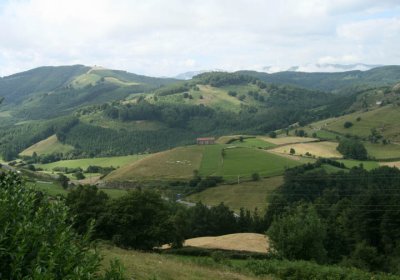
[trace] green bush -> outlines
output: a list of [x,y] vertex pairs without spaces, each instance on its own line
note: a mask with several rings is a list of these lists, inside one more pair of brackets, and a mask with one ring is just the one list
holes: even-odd
[[0,179],[0,279],[123,279],[122,274],[117,271],[115,263],[108,272],[113,274],[113,278],[106,278],[98,273],[101,258],[89,240],[89,233],[82,236],[78,235],[71,227],[73,221],[69,216],[68,209],[61,200],[50,200],[41,193],[24,186],[21,178],[13,173],[1,173]]
[[391,280],[400,279],[398,276],[383,274],[374,274],[366,272],[353,268],[348,268],[337,266],[331,266],[319,265],[311,262],[301,261],[271,260],[264,260],[260,261],[251,261],[246,264],[246,269],[247,269],[256,275],[273,275],[279,279],[292,280],[314,279],[345,280],[364,280],[368,279],[381,280]]

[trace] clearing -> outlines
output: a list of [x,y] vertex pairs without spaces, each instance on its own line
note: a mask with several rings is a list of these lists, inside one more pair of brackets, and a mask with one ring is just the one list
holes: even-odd
[[283,183],[283,177],[279,176],[276,177],[267,178],[259,181],[245,182],[234,185],[225,185],[209,188],[201,192],[193,194],[183,199],[192,202],[198,202],[200,201],[207,205],[211,205],[212,206],[217,205],[222,202],[237,213],[239,213],[241,207],[252,211],[256,208],[262,212],[267,205],[267,197],[269,194]]
[[44,170],[51,171],[56,167],[80,168],[85,169],[89,166],[114,167],[121,167],[139,160],[149,155],[131,155],[129,156],[110,157],[96,158],[90,158],[71,160],[63,160],[51,163],[45,164],[38,164],[34,166],[39,167]]
[[39,155],[58,153],[65,153],[70,151],[74,149],[74,147],[69,145],[64,144],[62,143],[58,140],[56,135],[53,135],[48,138],[37,143],[29,147],[20,153],[21,156],[31,156],[35,152]]

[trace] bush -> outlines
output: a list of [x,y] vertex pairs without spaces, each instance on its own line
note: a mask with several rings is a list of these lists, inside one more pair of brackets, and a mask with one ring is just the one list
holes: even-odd
[[115,276],[111,278],[105,278],[99,275],[98,269],[100,265],[101,257],[93,248],[93,244],[89,243],[89,233],[82,236],[78,235],[70,226],[73,221],[68,214],[68,209],[60,199],[51,201],[41,193],[23,185],[21,178],[12,173],[2,173],[0,177],[0,268],[2,279],[123,279],[122,275],[116,271],[116,264],[108,271]]
[[259,173],[256,172],[252,174],[252,180],[255,181],[259,181],[260,180],[260,176]]
[[353,126],[353,123],[349,121],[346,121],[344,124],[344,128],[349,128]]

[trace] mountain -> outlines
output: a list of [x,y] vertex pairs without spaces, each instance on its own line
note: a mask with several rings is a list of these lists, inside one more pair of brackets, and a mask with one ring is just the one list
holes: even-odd
[[284,72],[279,72],[270,74],[262,72],[250,71],[238,71],[238,73],[252,76],[268,83],[281,84],[288,84],[316,90],[320,90],[335,93],[347,93],[352,92],[370,87],[390,86],[400,81],[400,66],[383,66],[364,71],[359,70],[333,73],[312,73],[288,71]]
[[21,119],[37,119],[50,118],[71,113],[74,110],[82,106],[122,99],[131,94],[138,93],[147,92],[168,84],[176,82],[178,80],[165,78],[156,78],[138,75],[124,71],[107,69],[99,67],[89,67],[81,65],[73,65],[75,66],[41,67],[6,77],[0,78],[0,97],[4,97],[4,105],[7,110],[11,111],[13,116]]

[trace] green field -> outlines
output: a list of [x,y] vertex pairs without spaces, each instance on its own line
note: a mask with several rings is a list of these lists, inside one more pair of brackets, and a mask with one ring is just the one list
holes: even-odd
[[[270,153],[263,150],[241,147],[237,148],[229,148],[225,149],[225,155],[222,159],[222,153],[211,153],[205,154],[200,169],[200,174],[207,175],[213,175],[222,176],[228,180],[235,180],[236,177],[250,178],[252,174],[257,172],[262,176],[275,176],[283,174],[284,170],[288,168],[303,164],[302,161],[291,160],[291,159]],[[215,163],[221,161],[217,170]]]
[[[27,185],[45,193],[51,196],[62,195],[67,195],[69,191],[62,188],[59,184],[53,182],[49,182],[40,181],[36,182],[27,182]],[[127,194],[129,192],[126,190],[120,189],[100,188],[99,190],[104,192],[112,198],[118,198]]]
[[31,156],[35,152],[39,155],[58,153],[65,153],[70,151],[74,149],[73,146],[67,145],[62,143],[57,139],[56,135],[52,135],[52,136],[33,145],[21,152],[20,155],[25,156]]
[[[335,118],[328,119],[311,124],[310,127],[317,129],[327,130],[339,133],[343,135],[347,134],[356,135],[362,137],[368,137],[371,133],[371,129],[377,129],[385,138],[393,140],[400,140],[400,109],[394,105],[387,105],[389,106],[380,107],[367,111],[361,111]],[[344,128],[344,123],[347,121],[353,123],[353,126],[349,128]],[[356,118],[360,118],[359,122]]]
[[64,160],[46,164],[38,164],[35,166],[51,172],[55,167],[81,168],[84,169],[91,165],[94,166],[109,167],[113,166],[114,167],[121,167],[139,160],[147,156],[148,155],[133,155],[129,156],[112,157],[98,158],[89,158],[73,160]]
[[359,167],[361,163],[366,170],[370,170],[376,168],[380,167],[379,166],[378,162],[374,161],[361,161],[346,159],[342,159],[344,160],[338,160],[339,162],[344,163],[347,168]]
[[228,144],[230,145],[239,146],[241,147],[258,148],[268,149],[269,148],[275,147],[276,145],[272,143],[266,141],[256,137],[254,138],[249,138],[243,139],[242,143],[240,140],[233,141],[232,143]]
[[199,193],[192,194],[184,199],[193,202],[201,201],[207,205],[217,205],[222,202],[235,212],[239,212],[240,208],[242,207],[246,209],[253,210],[257,207],[261,212],[266,206],[266,200],[271,191],[275,189],[283,183],[283,178],[280,176],[268,178],[259,181],[249,182],[244,182],[234,185],[223,185],[207,189]]
[[379,144],[365,143],[365,146],[368,152],[368,155],[378,160],[383,159],[381,160],[394,159],[399,159],[400,157],[400,145],[396,144],[386,144],[388,145]]
[[37,182],[27,182],[27,186],[33,187],[34,188],[45,193],[46,193],[51,196],[61,195],[65,195],[69,192],[68,191],[62,188],[61,185],[57,184],[53,182],[43,182],[39,181]]

